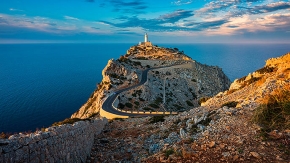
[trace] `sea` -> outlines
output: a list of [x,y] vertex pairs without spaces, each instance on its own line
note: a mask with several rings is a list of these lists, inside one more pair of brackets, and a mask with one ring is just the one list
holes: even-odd
[[[134,44],[122,43],[124,44],[80,44],[0,44],[0,132],[6,132],[11,133],[33,131],[49,126],[55,122],[60,121],[70,117],[75,112],[85,103],[95,89],[97,84],[102,80],[102,70],[111,58],[116,59],[125,54],[127,49]],[[194,60],[204,64],[221,67],[226,75],[232,80],[242,77],[264,66],[266,58],[277,57],[290,52],[289,44],[157,44],[158,46],[176,48],[188,55]]]

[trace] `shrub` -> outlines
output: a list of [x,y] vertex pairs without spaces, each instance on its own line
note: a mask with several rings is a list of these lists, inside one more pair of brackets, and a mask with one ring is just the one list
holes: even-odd
[[157,97],[154,102],[154,103],[158,105],[163,102],[163,99],[161,97]]
[[125,106],[129,108],[132,108],[134,106],[130,103],[125,103]]
[[134,104],[137,104],[135,105],[139,106],[139,102],[137,101],[135,101]]
[[275,72],[273,71],[277,71],[278,70],[273,67],[270,67],[266,66],[262,68],[255,71],[261,74]]
[[190,80],[193,82],[197,82],[197,80],[195,79]]
[[223,104],[222,105],[221,107],[225,106],[230,107],[237,107],[235,106],[239,103],[235,101],[230,101],[228,102],[227,102]]
[[207,100],[211,98],[206,96],[204,97],[203,97],[198,100],[198,104],[201,105],[201,103],[203,103],[207,101]]
[[118,108],[122,109],[126,106],[124,104],[120,103],[118,104]]
[[161,116],[154,116],[149,119],[150,124],[151,123],[164,122],[165,120],[163,115]]
[[252,118],[252,121],[257,123],[261,125],[267,130],[281,129],[285,129],[290,127],[290,85],[286,85],[283,90],[282,88],[274,90],[272,94],[265,97],[264,100],[261,105],[257,108],[256,109]]
[[170,149],[169,149],[165,151],[164,152],[165,156],[168,157],[175,152],[174,151],[171,147]]
[[188,106],[194,106],[192,102],[191,104],[191,102],[187,100],[186,102]]
[[152,107],[155,108],[159,108],[159,106],[153,103],[152,103],[148,105]]

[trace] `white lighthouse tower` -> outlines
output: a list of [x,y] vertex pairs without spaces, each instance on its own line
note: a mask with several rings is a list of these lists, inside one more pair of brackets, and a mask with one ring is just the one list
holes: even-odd
[[145,33],[144,40],[145,43],[148,42],[148,37],[147,33]]

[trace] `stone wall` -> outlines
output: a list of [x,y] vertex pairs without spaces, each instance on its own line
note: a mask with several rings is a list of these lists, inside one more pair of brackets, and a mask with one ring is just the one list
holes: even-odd
[[0,139],[0,163],[28,162],[30,163],[45,162],[54,163],[52,162],[67,163],[72,163],[85,162],[88,156],[90,156],[91,149],[94,142],[94,137],[100,133],[104,127],[108,122],[105,118],[86,121],[80,121],[73,124],[67,124],[56,127],[50,127],[45,129],[45,131],[36,131],[35,133],[27,134],[26,135],[21,133],[10,136],[8,139]]

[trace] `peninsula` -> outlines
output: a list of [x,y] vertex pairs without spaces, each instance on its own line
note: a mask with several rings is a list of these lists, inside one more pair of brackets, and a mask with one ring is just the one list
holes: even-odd
[[173,114],[191,109],[193,107],[199,106],[198,102],[200,99],[210,97],[229,88],[231,82],[218,66],[210,66],[199,63],[192,59],[177,48],[165,48],[154,45],[148,40],[148,36],[146,33],[143,40],[145,41],[129,48],[124,56],[123,54],[118,60],[111,59],[102,72],[103,78],[102,82],[98,84],[98,86],[89,99],[78,111],[71,116],[71,118],[86,118],[94,116],[99,116],[106,117],[110,119],[119,117],[156,115],[165,114]]

